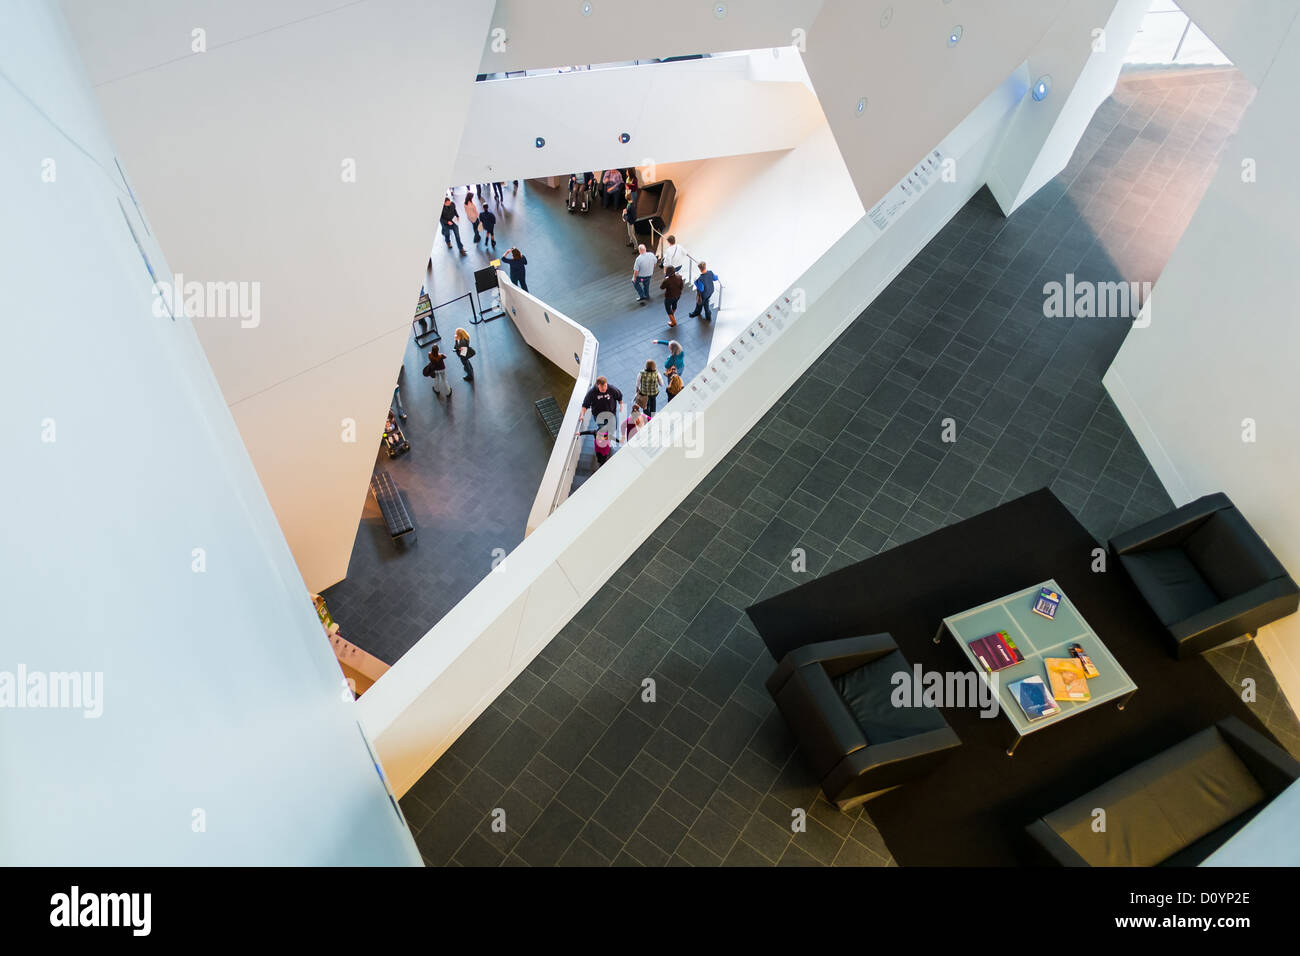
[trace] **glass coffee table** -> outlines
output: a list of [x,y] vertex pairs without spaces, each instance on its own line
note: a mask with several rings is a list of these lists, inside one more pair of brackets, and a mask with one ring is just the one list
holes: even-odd
[[[1049,579],[977,607],[943,619],[933,643],[938,644],[947,631],[983,680],[997,691],[998,707],[1012,723],[1016,735],[1007,750],[1009,757],[1024,737],[1113,700],[1121,711],[1138,688],[1055,581]],[[1088,701],[1058,701],[1060,713],[1030,721],[1008,688],[1011,683],[1036,674],[1048,683],[1044,657],[1070,657],[1069,644],[1079,643],[1100,672],[1086,682],[1091,695]],[[989,675],[969,648],[969,642],[1005,630],[1026,659]],[[1041,588],[1047,587],[1061,595],[1061,602],[1054,619],[1045,618],[1031,610]]]

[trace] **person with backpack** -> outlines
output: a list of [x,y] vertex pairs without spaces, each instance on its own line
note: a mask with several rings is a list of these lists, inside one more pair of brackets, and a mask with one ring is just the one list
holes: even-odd
[[663,384],[663,380],[653,360],[647,360],[645,368],[638,376],[636,393],[634,402],[650,414],[655,414],[657,396]]
[[502,257],[501,261],[507,265],[511,282],[524,291],[529,291],[526,282],[526,270],[527,260],[517,247],[510,249],[508,254]]
[[460,358],[465,374],[464,379],[472,383],[474,378],[474,372],[470,360],[476,353],[470,343],[469,333],[464,328],[456,328],[454,339],[454,352]]
[[702,310],[706,321],[713,321],[710,302],[715,289],[715,284],[718,280],[717,275],[707,268],[707,264],[703,261],[698,264],[700,274],[696,279],[694,285],[697,292],[697,304],[695,309],[689,317],[698,317]]
[[684,281],[677,271],[676,266],[668,265],[666,271],[666,278],[659,286],[665,292],[664,305],[669,320],[668,324],[670,328],[675,328],[677,324],[675,318],[675,311],[684,287]]
[[479,215],[479,223],[481,224],[484,234],[484,248],[485,252],[489,242],[494,250],[497,244],[495,238],[494,232],[496,220],[496,215],[485,206]]
[[447,356],[440,351],[436,344],[428,353],[429,361],[422,373],[433,380],[433,392],[440,398],[450,398],[452,388],[447,384],[445,360]]

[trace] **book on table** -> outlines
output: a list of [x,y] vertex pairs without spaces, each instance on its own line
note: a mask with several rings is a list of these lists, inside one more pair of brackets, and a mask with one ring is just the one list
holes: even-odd
[[1041,677],[1034,675],[1012,683],[1007,688],[1030,720],[1038,720],[1053,716],[1061,712],[1061,707],[1049,694],[1048,686]]
[[1057,700],[1088,701],[1091,696],[1087,683],[1086,671],[1081,661],[1073,657],[1067,658],[1045,658],[1044,662],[1053,696]]
[[1061,602],[1061,597],[1060,593],[1044,586],[1040,591],[1032,608],[1033,612],[1053,620]]
[[1025,658],[1007,632],[1001,631],[972,641],[968,643],[971,652],[985,669],[990,672],[998,671],[1022,662]]

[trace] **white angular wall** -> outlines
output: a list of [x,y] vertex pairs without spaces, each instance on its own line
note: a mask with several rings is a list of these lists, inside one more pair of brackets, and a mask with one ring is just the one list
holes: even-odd
[[[0,729],[0,864],[50,866],[419,864],[418,852],[372,760],[338,666],[190,321],[156,316],[150,278],[132,229],[157,270],[168,264],[116,168],[113,147],[58,7],[42,0],[7,3],[0,38],[1,181],[5,184],[4,227],[0,232],[0,312],[4,317],[4,374],[0,376],[0,446],[6,451],[0,489],[6,503],[0,573],[8,600],[0,639]],[[20,707],[9,693],[19,670],[100,675],[102,695],[78,708]]]
[[[237,317],[196,320],[200,339],[308,587],[317,592],[345,576],[385,416],[405,346],[443,194],[461,138],[483,36],[492,12],[491,0],[382,0],[360,4],[305,0],[281,3],[64,0],[64,7],[127,174],[173,269],[190,280],[259,283],[261,319],[255,327]],[[206,52],[193,52],[201,29]]]

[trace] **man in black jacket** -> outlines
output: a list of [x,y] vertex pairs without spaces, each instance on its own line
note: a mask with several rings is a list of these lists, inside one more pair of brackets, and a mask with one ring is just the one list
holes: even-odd
[[450,197],[446,197],[440,216],[441,231],[448,248],[452,245],[450,236],[454,236],[462,256],[467,255],[460,236],[458,226],[458,214],[455,206]]

